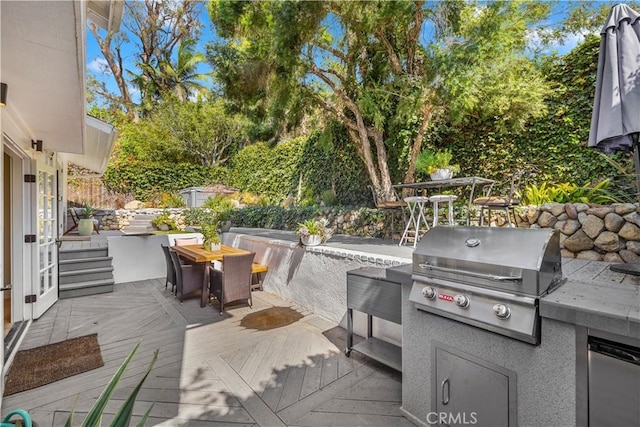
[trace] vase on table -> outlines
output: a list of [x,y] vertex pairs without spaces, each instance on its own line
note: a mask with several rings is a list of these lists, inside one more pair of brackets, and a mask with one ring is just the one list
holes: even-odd
[[221,250],[221,244],[219,243],[207,243],[206,245],[205,243],[205,248],[212,251],[217,251]]
[[310,235],[306,236],[301,236],[301,243],[305,246],[316,246],[321,244],[321,236],[319,235]]
[[451,179],[453,174],[452,170],[450,169],[437,169],[436,171],[430,174],[431,181],[432,180],[442,180]]

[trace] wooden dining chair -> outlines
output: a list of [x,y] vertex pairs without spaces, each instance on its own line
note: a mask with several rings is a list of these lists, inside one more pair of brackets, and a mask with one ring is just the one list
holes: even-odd
[[174,241],[176,246],[197,245],[199,242],[197,237],[193,237],[191,238],[175,238]]
[[209,290],[211,295],[215,296],[220,305],[220,315],[224,310],[224,305],[230,302],[241,300],[246,300],[251,308],[252,306],[252,297],[251,293],[252,281],[252,264],[255,256],[255,252],[251,252],[247,254],[235,255],[224,255],[222,262],[222,271],[209,266],[210,282]]
[[[508,195],[488,195],[484,197],[480,197],[473,200],[473,204],[480,207],[479,225],[483,226],[484,215],[486,211],[488,219],[488,224],[490,227],[491,221],[491,211],[495,210],[504,211],[506,216],[509,227],[517,226],[515,223],[516,217],[515,208],[520,205],[520,201],[516,198],[519,184],[524,174],[524,170],[517,170],[510,175],[510,186]],[[514,222],[511,221],[511,213],[513,214]]]
[[181,305],[184,300],[184,296],[197,290],[201,290],[203,288],[205,265],[201,263],[195,264],[190,264],[186,265],[180,262],[180,258],[176,252],[170,250],[169,253],[172,260],[175,272],[176,284],[176,295],[179,295]]
[[171,257],[170,252],[168,245],[161,244],[162,249],[165,256],[166,266],[166,272],[165,289],[167,288],[169,283],[171,283],[172,287],[171,289],[172,293],[175,293],[176,283],[176,275],[175,271]]
[[375,188],[371,184],[368,187],[372,193],[374,204],[377,209],[389,211],[391,214],[390,225],[392,241],[394,240],[395,230],[396,232],[394,224],[396,216],[398,213],[402,216],[404,225],[406,222],[405,208],[407,207],[407,203],[402,200],[383,200],[379,195]]

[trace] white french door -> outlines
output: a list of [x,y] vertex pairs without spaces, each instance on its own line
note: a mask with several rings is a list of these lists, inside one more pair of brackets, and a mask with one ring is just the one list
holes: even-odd
[[36,178],[37,194],[37,215],[36,240],[37,248],[36,252],[35,275],[37,279],[35,286],[36,301],[34,305],[33,318],[37,319],[58,300],[58,263],[56,242],[57,232],[57,194],[56,171],[53,166],[38,161]]

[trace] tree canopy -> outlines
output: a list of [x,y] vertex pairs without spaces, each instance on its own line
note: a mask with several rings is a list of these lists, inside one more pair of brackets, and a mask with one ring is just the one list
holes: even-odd
[[[272,110],[287,110],[292,102],[300,102],[297,98],[282,95],[283,91],[305,97],[345,125],[373,184],[390,198],[392,181],[389,165],[389,151],[398,156],[406,171],[403,180],[414,180],[415,160],[428,133],[439,120],[472,121],[477,118],[492,117],[498,126],[521,126],[527,119],[545,113],[544,99],[549,87],[526,51],[528,30],[548,16],[549,4],[532,1],[494,2],[457,1],[427,2],[421,0],[349,2],[261,1],[250,2],[210,0],[209,13],[223,41],[214,49],[239,61],[232,69],[217,69],[227,94],[245,100],[266,99]],[[253,81],[252,87],[238,87],[237,81]]]

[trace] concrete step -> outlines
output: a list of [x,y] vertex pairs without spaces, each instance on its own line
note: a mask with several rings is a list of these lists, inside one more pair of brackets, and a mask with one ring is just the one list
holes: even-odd
[[132,224],[130,224],[124,227],[125,228],[153,228],[153,226],[151,223],[147,222],[146,223]]
[[59,261],[59,271],[61,272],[81,270],[86,270],[98,268],[112,267],[112,257],[95,257],[93,258],[87,258],[67,259]]
[[133,220],[129,222],[129,223],[126,227],[153,227],[151,221],[139,221]]
[[85,258],[108,257],[108,246],[91,248],[73,249],[65,249],[61,248],[59,252],[59,260],[67,260]]
[[114,288],[114,281],[113,278],[110,279],[93,280],[69,284],[59,284],[59,298],[62,299],[104,293],[113,292]]
[[138,214],[132,219],[135,221],[139,220],[150,221],[156,217],[158,215],[146,214]]
[[109,279],[113,280],[113,266],[100,268],[86,269],[59,272],[59,284],[63,285],[82,282],[99,280],[104,279]]

